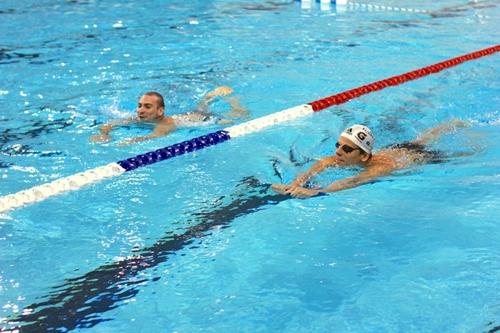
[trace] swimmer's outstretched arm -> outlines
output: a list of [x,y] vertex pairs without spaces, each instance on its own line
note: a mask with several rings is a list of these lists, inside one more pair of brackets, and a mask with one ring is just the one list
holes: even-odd
[[112,129],[118,126],[125,126],[135,122],[137,122],[136,118],[126,118],[128,119],[123,119],[115,120],[109,123],[105,124],[100,127],[100,134],[93,135],[90,137],[90,141],[93,142],[107,142],[111,141],[111,138],[110,133]]
[[336,181],[325,187],[316,189],[310,189],[299,186],[291,187],[293,186],[288,185],[276,184],[278,186],[272,185],[272,189],[279,193],[301,198],[305,198],[327,193],[335,192],[359,186],[370,182],[379,177],[389,174],[390,170],[378,169],[368,170],[362,172],[356,176],[347,178],[342,180]]
[[314,165],[305,172],[296,177],[296,179],[289,185],[293,187],[302,186],[309,180],[316,175],[320,173],[333,164],[332,162],[332,158],[330,157],[325,157],[327,158],[322,158],[322,159],[313,164]]
[[317,190],[320,193],[328,193],[335,192],[356,187],[373,181],[374,180],[379,177],[388,174],[385,172],[364,171],[359,174],[355,176],[340,180],[336,181],[325,187]]

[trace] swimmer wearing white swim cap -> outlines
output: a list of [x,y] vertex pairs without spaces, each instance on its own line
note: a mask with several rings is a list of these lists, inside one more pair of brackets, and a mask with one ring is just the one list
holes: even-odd
[[371,131],[368,127],[361,125],[356,124],[346,129],[342,132],[341,136],[348,139],[355,144],[364,151],[369,154],[371,154],[375,141],[375,139]]
[[[414,164],[437,163],[445,161],[444,153],[434,150],[429,150],[428,145],[439,138],[443,134],[451,132],[467,125],[463,121],[455,119],[431,129],[425,132],[414,140],[389,146],[373,154],[375,139],[371,131],[367,126],[356,124],[345,129],[340,135],[335,145],[335,151],[333,155],[321,158],[308,170],[298,176],[291,184],[273,184],[272,189],[279,193],[303,198],[351,188],[374,181],[377,178],[388,175],[396,170],[406,168]],[[362,169],[356,176],[336,181],[321,188],[309,188],[305,185],[315,176],[328,168],[341,168],[344,167],[358,167]]]

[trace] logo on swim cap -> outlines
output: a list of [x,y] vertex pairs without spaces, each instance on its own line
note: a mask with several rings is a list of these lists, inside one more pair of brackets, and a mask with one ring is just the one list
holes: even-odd
[[341,136],[346,138],[350,140],[354,143],[360,148],[367,153],[370,154],[372,151],[375,139],[371,131],[368,127],[361,125],[357,124],[345,129]]

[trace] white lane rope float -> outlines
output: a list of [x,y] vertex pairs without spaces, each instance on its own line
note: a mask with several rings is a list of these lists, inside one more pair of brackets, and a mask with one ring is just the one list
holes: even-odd
[[294,120],[322,110],[334,105],[342,104],[350,100],[369,93],[383,89],[390,86],[394,86],[432,74],[468,61],[474,60],[500,51],[500,44],[470,53],[406,73],[381,80],[302,105],[297,106],[258,118],[211,133],[143,154],[82,172],[11,194],[0,197],[0,213],[5,212],[30,204],[41,201],[64,192],[77,190],[82,187],[138,168],[221,143],[234,138],[256,132],[274,125]]
[[327,5],[333,4],[341,6],[345,6],[351,10],[374,11],[387,11],[415,13],[430,13],[430,11],[426,10],[405,7],[389,6],[368,3],[356,2],[344,0],[297,0],[307,4],[312,5],[312,2],[319,2],[322,4],[329,4]]
[[429,11],[427,10],[418,9],[402,7],[388,6],[373,4],[362,3],[356,2],[347,2],[347,6],[350,8],[355,9],[359,9],[369,11],[392,11],[397,12],[420,13],[429,13]]

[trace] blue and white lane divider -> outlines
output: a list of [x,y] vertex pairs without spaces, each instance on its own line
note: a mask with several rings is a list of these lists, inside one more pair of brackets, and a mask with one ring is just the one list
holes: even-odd
[[125,172],[201,149],[221,143],[234,138],[262,130],[267,127],[302,117],[314,113],[312,106],[308,104],[304,104],[233,126],[211,133],[143,154],[103,166],[92,169],[79,173],[12,194],[0,197],[0,213],[6,212],[26,205],[41,201],[53,196],[69,191],[77,190],[82,187],[105,179],[120,175]]

